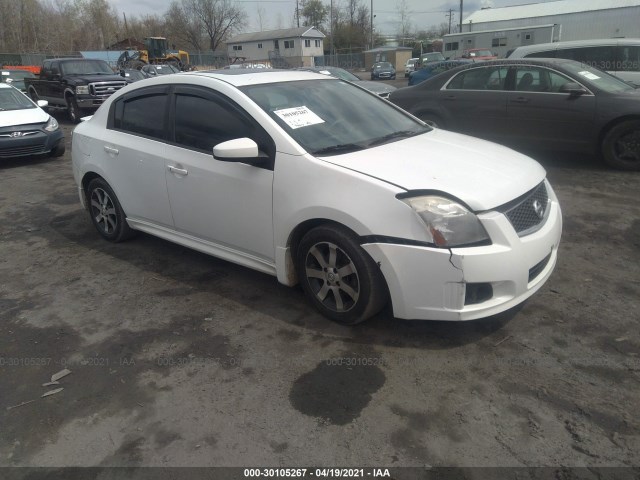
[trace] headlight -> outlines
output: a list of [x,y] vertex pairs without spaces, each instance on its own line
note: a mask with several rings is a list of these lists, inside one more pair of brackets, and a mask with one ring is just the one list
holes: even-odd
[[88,95],[89,93],[89,86],[77,86],[76,89],[76,94],[83,95]]
[[47,131],[51,132],[56,131],[59,127],[59,125],[57,121],[54,117],[50,116],[49,119],[44,128]]
[[419,197],[406,198],[402,200],[413,208],[425,225],[433,243],[438,247],[454,247],[489,242],[490,239],[486,231],[475,214],[460,204],[450,199],[439,196],[421,196]]

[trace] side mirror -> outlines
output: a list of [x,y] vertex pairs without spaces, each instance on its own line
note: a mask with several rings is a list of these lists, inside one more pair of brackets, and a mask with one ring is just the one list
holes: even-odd
[[47,107],[48,105],[48,101],[46,100],[37,100],[37,103],[38,107],[43,108]]
[[256,166],[264,164],[268,158],[265,154],[260,153],[256,142],[250,138],[244,137],[223,142],[213,147],[213,155],[215,159],[221,161],[245,163]]
[[589,93],[586,89],[579,84],[575,82],[568,82],[560,87],[559,92],[562,93],[568,93],[572,97],[576,97]]

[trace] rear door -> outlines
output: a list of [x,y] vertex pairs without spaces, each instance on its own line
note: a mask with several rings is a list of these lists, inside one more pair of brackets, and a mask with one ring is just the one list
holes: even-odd
[[484,138],[500,141],[507,122],[507,116],[506,105],[508,93],[505,89],[505,82],[508,68],[500,66],[481,66],[464,70],[451,79],[438,94],[440,98],[440,104],[448,118],[445,119],[446,125],[456,131]]
[[582,150],[590,148],[593,143],[595,111],[596,104],[595,97],[592,93],[574,97],[559,91],[563,85],[574,80],[558,71],[542,66],[520,65],[511,67],[508,87],[514,91],[509,92],[507,105],[508,123],[507,132],[510,138],[509,142],[519,146],[538,148]]

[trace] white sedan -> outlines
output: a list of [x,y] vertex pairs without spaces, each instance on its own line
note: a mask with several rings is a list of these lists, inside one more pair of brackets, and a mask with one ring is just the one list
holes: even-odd
[[556,263],[562,224],[560,206],[540,164],[503,146],[433,128],[373,94],[342,80],[311,72],[230,70],[159,77],[127,86],[110,97],[91,119],[77,126],[73,135],[73,172],[82,202],[98,232],[109,241],[120,242],[137,230],[276,276],[279,282],[290,286],[300,283],[312,304],[327,317],[344,324],[355,324],[379,312],[390,299],[395,317],[405,319],[471,320],[496,314],[523,302],[547,281]]

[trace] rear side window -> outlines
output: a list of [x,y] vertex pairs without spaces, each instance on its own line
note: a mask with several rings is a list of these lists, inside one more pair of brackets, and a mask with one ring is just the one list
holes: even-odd
[[545,50],[547,51],[534,52],[524,56],[526,58],[556,58],[556,51],[554,50]]
[[557,58],[571,59],[602,70],[615,70],[615,48],[612,44],[608,46],[586,47],[576,48],[558,49],[556,53]]
[[151,138],[161,140],[165,140],[166,136],[164,124],[164,119],[166,115],[168,100],[168,95],[163,92],[150,92],[147,94],[142,94],[132,97],[126,97],[117,101],[115,105],[113,121],[113,128],[126,132]]
[[508,67],[486,67],[484,68],[477,68],[461,72],[447,85],[447,89],[462,90],[503,90],[508,70]]

